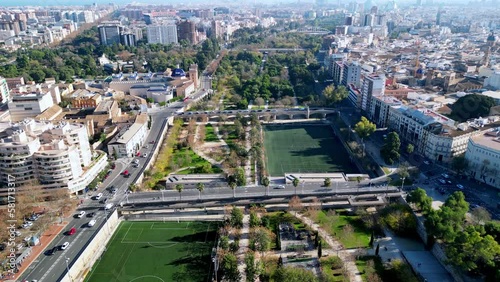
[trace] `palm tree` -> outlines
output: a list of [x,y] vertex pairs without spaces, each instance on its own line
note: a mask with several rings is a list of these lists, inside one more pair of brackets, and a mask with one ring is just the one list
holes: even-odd
[[175,188],[179,193],[180,197],[180,201],[182,199],[181,192],[182,192],[184,188],[183,184],[177,184],[176,183]]
[[295,189],[295,196],[297,193],[296,189],[299,184],[299,182],[300,182],[298,178],[294,178],[292,182],[293,185]]
[[230,187],[233,191],[233,199],[235,196],[235,189],[237,186],[236,182],[230,182],[229,185]]
[[197,183],[196,187],[199,192],[199,199],[201,199],[201,192],[203,192],[204,188],[204,184],[202,183]]
[[269,196],[268,186],[269,188],[270,181],[268,177],[263,177],[263,180],[262,178],[261,182],[265,187],[267,196],[268,194]]

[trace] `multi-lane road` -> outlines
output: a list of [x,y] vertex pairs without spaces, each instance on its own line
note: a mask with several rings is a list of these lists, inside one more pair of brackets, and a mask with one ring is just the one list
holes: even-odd
[[[96,216],[92,217],[98,221],[94,227],[88,227],[87,224],[91,219],[86,215],[82,218],[72,218],[63,233],[59,234],[55,240],[48,246],[44,246],[46,250],[51,249],[56,246],[60,246],[65,242],[69,243],[68,248],[56,252],[52,255],[41,254],[23,274],[21,281],[28,280],[37,280],[40,282],[50,282],[59,281],[62,276],[66,273],[67,267],[71,267],[81,251],[90,241],[94,235],[103,225],[106,217],[104,209],[105,204],[92,198],[98,193],[103,193],[102,199],[108,199],[106,203],[112,203],[116,206],[125,199],[129,185],[141,174],[145,164],[152,156],[152,151],[158,144],[163,127],[166,125],[166,120],[176,112],[182,110],[184,106],[184,102],[175,102],[166,107],[154,112],[150,113],[152,120],[151,128],[144,147],[140,149],[141,155],[148,153],[146,158],[140,157],[134,158],[139,160],[139,166],[136,167],[132,164],[133,158],[127,159],[122,159],[115,162],[116,167],[106,180],[100,185],[98,191],[88,195],[81,205],[79,206],[78,211],[84,211],[88,214],[94,212]],[[66,232],[73,227],[78,231],[72,235],[65,235]],[[200,91],[193,96],[197,98],[205,94],[206,91]],[[121,173],[127,169],[131,175],[125,178]],[[112,186],[118,190],[113,195],[108,188]]]

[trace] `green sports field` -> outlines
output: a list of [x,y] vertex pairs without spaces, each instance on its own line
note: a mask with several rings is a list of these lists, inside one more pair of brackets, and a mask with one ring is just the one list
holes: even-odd
[[272,176],[282,176],[286,173],[330,173],[335,172],[358,173],[357,168],[351,162],[348,154],[342,145],[339,139],[333,135],[332,129],[328,126],[279,125],[277,126],[264,126],[264,143],[267,167],[268,172]]
[[85,281],[94,282],[110,282],[114,281],[125,282],[135,281],[140,282],[181,281],[210,281],[211,265],[211,252],[215,242],[217,225],[216,222],[122,222],[115,233],[102,257],[98,259]]

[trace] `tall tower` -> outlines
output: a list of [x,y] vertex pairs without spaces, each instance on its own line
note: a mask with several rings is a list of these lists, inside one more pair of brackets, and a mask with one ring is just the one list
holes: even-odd
[[441,22],[441,7],[439,7],[436,18],[436,25],[437,25],[439,26]]
[[194,82],[195,86],[195,88],[198,88],[200,86],[199,84],[198,69],[198,65],[196,64],[191,64],[189,68],[189,79]]

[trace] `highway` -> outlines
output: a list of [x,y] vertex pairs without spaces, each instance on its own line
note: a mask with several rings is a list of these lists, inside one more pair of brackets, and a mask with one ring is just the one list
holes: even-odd
[[[99,186],[98,190],[86,196],[82,203],[78,208],[75,214],[81,211],[86,211],[87,215],[82,218],[75,218],[71,219],[67,227],[49,246],[45,246],[45,250],[51,249],[55,246],[59,246],[66,242],[70,244],[67,249],[58,251],[52,255],[41,254],[30,266],[21,277],[21,281],[29,280],[27,281],[37,280],[40,282],[50,282],[59,281],[66,272],[67,267],[71,267],[81,251],[86,246],[97,231],[104,225],[106,216],[104,209],[104,204],[92,198],[100,192],[103,193],[102,199],[107,198],[107,203],[112,203],[116,206],[125,199],[129,185],[137,178],[144,169],[144,165],[152,156],[152,151],[157,144],[160,137],[160,133],[165,125],[166,119],[182,109],[185,105],[183,102],[175,102],[157,111],[150,113],[152,120],[151,128],[144,147],[140,149],[141,155],[148,153],[147,158],[140,157],[124,159],[120,159],[115,162],[116,167],[107,179]],[[96,213],[94,217],[97,221],[96,225],[90,228],[86,224],[92,219],[86,216],[92,212]],[[73,235],[63,234],[73,227],[78,231]],[[116,195],[112,195],[110,191],[105,189],[112,186],[117,189]],[[205,94],[205,91],[201,90],[196,93],[193,98],[197,98]],[[133,159],[139,159],[139,165],[136,169],[132,164]],[[129,170],[130,177],[125,177],[121,174],[124,170]]]

